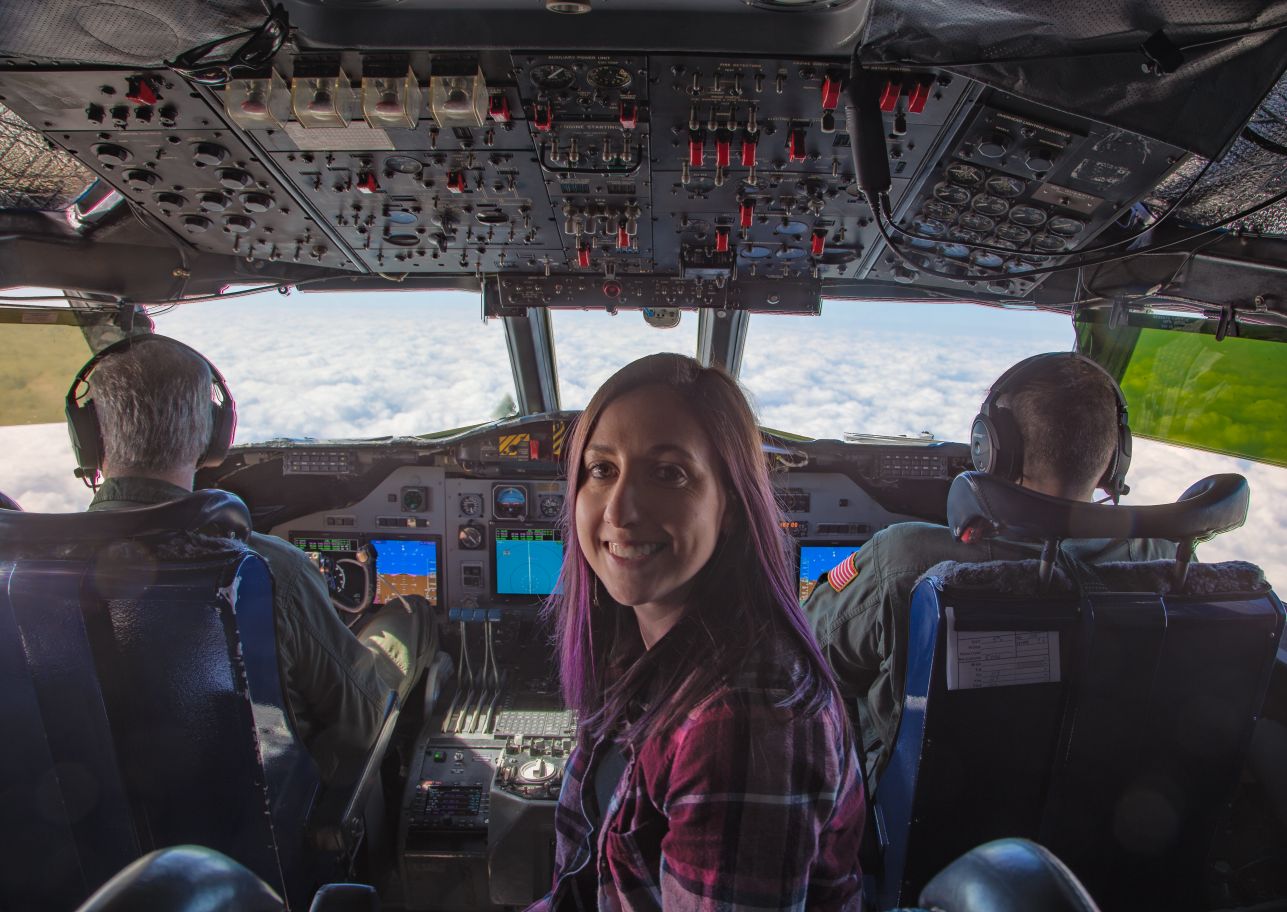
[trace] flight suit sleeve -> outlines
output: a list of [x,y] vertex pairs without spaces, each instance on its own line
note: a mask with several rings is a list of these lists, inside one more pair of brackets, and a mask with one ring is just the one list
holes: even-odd
[[896,726],[902,698],[902,655],[906,644],[899,641],[894,620],[898,615],[894,597],[888,590],[882,560],[885,543],[880,533],[860,549],[852,559],[854,575],[837,590],[829,573],[814,589],[804,607],[824,656],[833,670],[847,704],[857,709],[856,725],[860,732],[870,765],[877,755],[887,754]]
[[277,621],[279,664],[297,732],[317,761],[323,779],[362,757],[379,732],[389,689],[378,672],[376,656],[343,625],[331,604],[324,579],[301,552],[297,558],[277,547],[264,554],[274,572],[274,595]]

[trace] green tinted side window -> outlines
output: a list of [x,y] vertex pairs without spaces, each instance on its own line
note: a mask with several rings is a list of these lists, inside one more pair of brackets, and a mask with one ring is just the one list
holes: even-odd
[[1078,324],[1079,349],[1094,356],[1118,378],[1128,403],[1131,429],[1137,435],[1181,445],[1287,466],[1287,343],[1269,340],[1278,332],[1247,332],[1218,341],[1209,331],[1210,322],[1194,318],[1132,318],[1132,325],[1110,330],[1106,323]]
[[[61,422],[64,418],[64,397],[77,370],[92,354],[81,328],[76,324],[70,310],[60,314],[49,312],[17,312],[0,313],[0,381],[0,425],[7,426]],[[43,322],[21,322],[24,318]]]

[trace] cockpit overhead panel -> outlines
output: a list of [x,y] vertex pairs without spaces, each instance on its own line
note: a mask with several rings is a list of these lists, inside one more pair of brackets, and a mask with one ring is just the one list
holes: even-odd
[[882,230],[859,190],[845,115],[849,59],[595,52],[286,50],[269,64],[219,87],[194,86],[172,71],[6,69],[0,76],[0,94],[11,107],[118,190],[159,230],[199,254],[229,256],[273,276],[316,266],[312,278],[351,275],[482,284],[492,316],[531,307],[702,307],[793,312],[815,309],[822,289],[856,281],[929,285],[1002,298],[1027,295],[1049,267],[1084,249],[1184,158],[1180,149],[1031,103],[936,68],[874,67],[889,167],[892,224]]

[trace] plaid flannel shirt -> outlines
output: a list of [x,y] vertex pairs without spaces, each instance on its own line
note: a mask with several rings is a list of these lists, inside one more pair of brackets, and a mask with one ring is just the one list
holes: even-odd
[[608,912],[647,910],[859,910],[862,904],[858,849],[864,822],[864,800],[855,749],[844,737],[843,708],[832,704],[810,717],[774,705],[790,692],[790,669],[780,658],[748,670],[704,701],[666,738],[645,744],[637,754],[625,747],[626,767],[596,834],[585,812],[585,801],[594,802],[594,771],[600,744],[577,748],[569,759],[556,816],[557,845],[554,889],[528,912],[575,908],[576,878],[590,861],[590,838],[596,838],[598,909]]

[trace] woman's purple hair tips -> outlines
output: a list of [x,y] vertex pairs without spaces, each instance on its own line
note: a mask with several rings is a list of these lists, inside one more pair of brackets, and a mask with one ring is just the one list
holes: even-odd
[[721,463],[719,469],[734,522],[701,575],[685,618],[694,634],[674,664],[685,671],[672,682],[663,705],[652,705],[628,727],[631,739],[670,729],[767,637],[784,636],[794,643],[806,671],[786,702],[812,712],[831,700],[841,706],[833,677],[814,640],[797,599],[789,542],[783,531],[755,417],[737,382],[720,369],[703,367],[689,356],[657,353],[626,365],[599,387],[574,426],[566,455],[568,490],[562,522],[566,548],[558,593],[547,602],[546,611],[555,626],[563,692],[567,704],[579,712],[581,723],[596,737],[623,727],[627,706],[646,681],[644,655],[636,656],[622,678],[612,679],[609,667],[622,653],[616,635],[635,626],[620,623],[630,611],[614,603],[597,581],[576,537],[575,500],[582,481],[583,453],[603,410],[618,398],[641,387],[660,386],[676,392],[707,432]]

